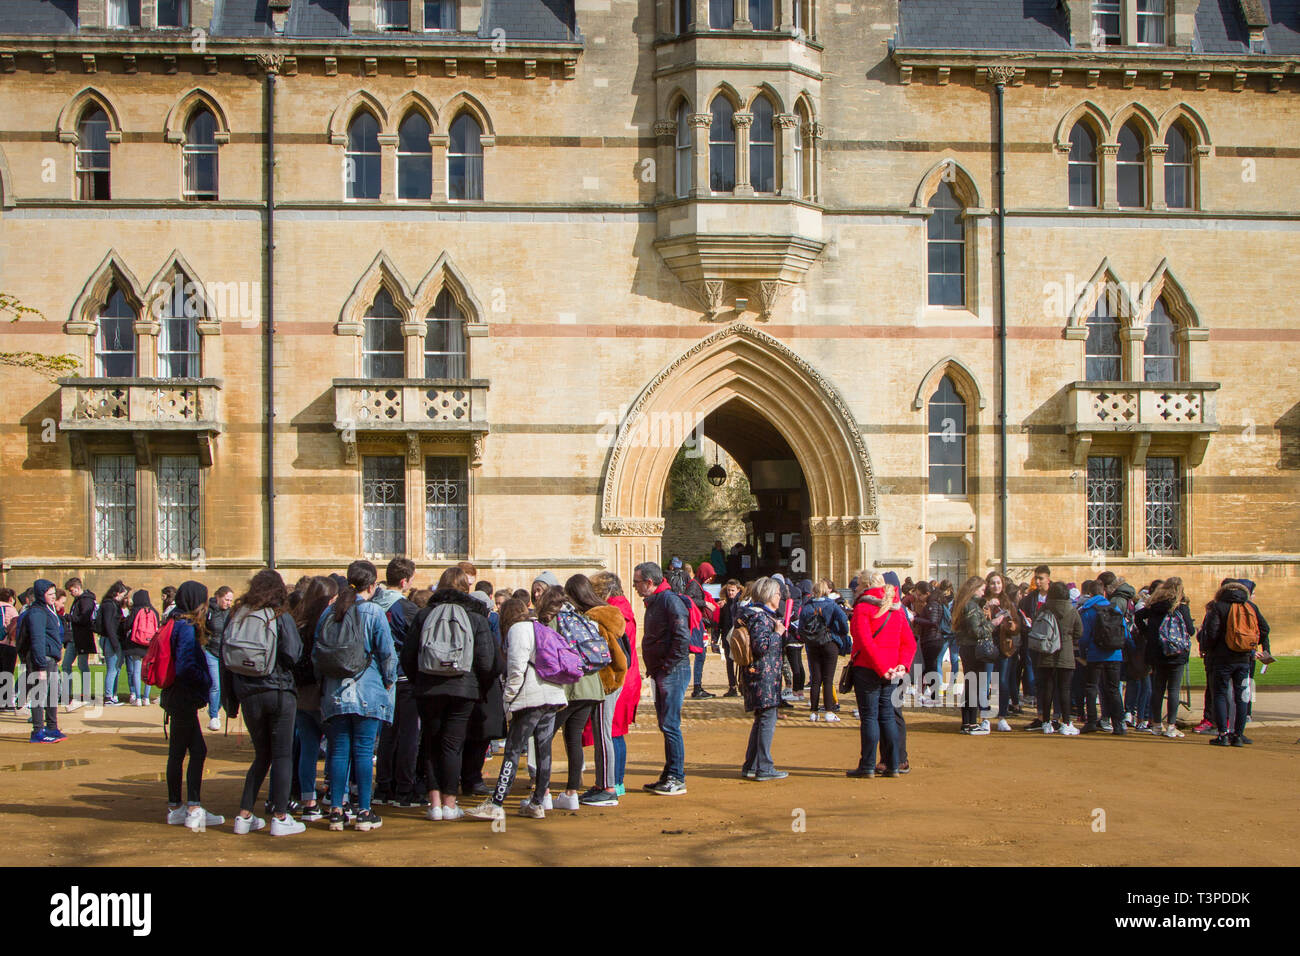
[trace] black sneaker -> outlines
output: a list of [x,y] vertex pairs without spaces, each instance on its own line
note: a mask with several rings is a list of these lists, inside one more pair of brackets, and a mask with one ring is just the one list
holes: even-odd
[[722,696],[725,698],[732,698],[740,696],[738,690],[734,687],[730,687]]
[[372,797],[372,804],[383,805],[400,805],[391,792],[386,790],[376,790]]
[[874,778],[876,774],[875,768],[865,768],[859,767],[845,772],[846,777],[853,778]]
[[618,799],[614,792],[593,787],[579,797],[579,804],[586,806],[606,806],[611,807],[620,805]]
[[642,789],[647,792],[654,792],[660,787],[664,785],[667,779],[662,777],[652,782],[644,785],[643,784]]
[[300,820],[305,823],[312,822],[317,822],[325,817],[319,805],[308,806],[303,808]]
[[[420,800],[415,794],[407,794],[402,796],[391,799],[387,801],[389,805],[400,808],[414,808],[420,806]],[[376,799],[374,803],[381,802]]]
[[382,820],[372,809],[361,812],[356,818],[353,824],[354,828],[358,831],[367,832],[371,830],[378,829],[382,826]]
[[1081,734],[1086,734],[1098,732],[1101,728],[1099,724],[1095,722],[1089,721],[1084,724],[1080,731]]
[[684,795],[688,792],[683,781],[674,778],[670,778],[653,788],[650,792],[656,795],[670,796],[679,795]]
[[330,831],[343,831],[345,826],[346,818],[343,810],[339,808],[332,808],[329,814],[328,821],[328,827]]
[[1232,745],[1240,747],[1253,744],[1253,740],[1247,737],[1243,734],[1237,734],[1232,739]]
[[1208,742],[1212,745],[1223,747],[1230,746],[1231,744],[1227,735],[1217,735]]
[[1025,729],[1028,731],[1041,731],[1043,726],[1043,721],[1040,719],[1034,719]]
[[709,699],[717,696],[707,691],[701,687],[697,687],[691,694],[691,699],[699,700],[700,699]]
[[346,819],[349,823],[354,821],[359,816],[353,804],[348,802],[343,805],[342,811]]
[[779,702],[778,707],[780,709],[795,709],[795,705],[789,701],[783,699]]

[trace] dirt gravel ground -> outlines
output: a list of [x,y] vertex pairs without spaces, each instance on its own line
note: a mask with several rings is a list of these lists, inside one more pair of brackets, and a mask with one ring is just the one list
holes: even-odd
[[[1253,747],[1220,750],[1201,737],[1171,740],[1143,735],[1062,738],[1021,731],[976,738],[959,735],[956,711],[912,711],[908,718],[912,774],[895,779],[850,780],[842,772],[856,763],[859,730],[848,703],[839,725],[811,724],[802,708],[781,717],[773,754],[790,778],[757,784],[738,776],[749,725],[737,700],[686,702],[687,795],[669,798],[640,793],[640,784],[658,775],[663,750],[649,707],[640,711],[644,726],[629,735],[628,793],[619,807],[550,812],[544,822],[519,818],[512,797],[503,833],[482,822],[428,823],[420,811],[382,807],[384,827],[371,833],[329,833],[322,822],[295,837],[271,839],[265,831],[237,838],[230,829],[252,748],[243,734],[210,734],[204,804],[228,818],[225,826],[200,834],[164,825],[166,744],[158,728],[123,723],[116,732],[81,732],[56,745],[32,745],[15,736],[24,728],[14,717],[0,719],[0,865],[483,865],[1089,865],[1293,865],[1300,842],[1300,730],[1293,726],[1252,726]],[[556,747],[555,772],[562,785],[563,749]]]

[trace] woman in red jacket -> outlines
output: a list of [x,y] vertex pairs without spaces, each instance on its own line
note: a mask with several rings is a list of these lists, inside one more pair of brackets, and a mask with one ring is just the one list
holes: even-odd
[[626,623],[626,628],[621,638],[628,660],[628,667],[614,710],[611,730],[614,753],[614,778],[616,796],[623,796],[625,792],[624,779],[627,755],[625,736],[631,724],[635,722],[637,708],[640,700],[642,679],[639,668],[636,638],[636,622],[631,605],[623,593],[620,577],[612,572],[601,572],[590,577],[595,594],[620,611]]
[[856,769],[845,772],[848,777],[867,778],[876,776],[876,749],[880,743],[885,766],[883,776],[894,777],[899,776],[900,744],[893,698],[893,681],[904,675],[915,654],[916,641],[894,587],[885,583],[883,576],[875,572],[860,572],[850,628],[853,641],[850,659],[854,689],[860,714],[860,759]]

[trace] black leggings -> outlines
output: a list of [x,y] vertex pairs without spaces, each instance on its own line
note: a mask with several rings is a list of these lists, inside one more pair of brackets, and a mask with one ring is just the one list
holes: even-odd
[[292,762],[294,731],[296,715],[296,695],[285,691],[264,691],[253,694],[241,701],[241,708],[255,753],[254,760],[247,773],[239,809],[252,812],[260,789],[269,769],[271,778],[270,795],[273,814],[278,816],[287,812],[293,773]]
[[734,662],[731,655],[729,642],[724,635],[721,643],[724,656],[727,675],[728,689],[734,691],[737,687],[737,680]]
[[179,713],[169,713],[169,744],[166,774],[169,805],[176,806],[181,803],[182,766],[187,755],[191,758],[185,779],[187,802],[192,805],[201,804],[201,783],[207,750],[198,719],[198,710],[186,710]]
[[810,709],[815,712],[819,709],[819,698],[824,698],[823,710],[830,711],[838,710],[838,705],[835,695],[835,674],[838,656],[838,647],[832,642],[828,642],[823,645],[807,645],[808,665],[810,676]]
[[[582,739],[583,731],[595,708],[597,701],[573,701],[561,711],[557,718],[557,729],[562,729],[568,766],[566,790],[580,790],[582,785],[583,752]],[[599,728],[593,728],[594,732],[599,733]]]
[[444,797],[452,797],[457,793],[461,780],[462,763],[468,726],[475,703],[473,699],[447,696],[418,697],[418,708],[424,741],[426,784],[429,792],[438,792]]
[[1062,723],[1071,721],[1071,684],[1074,673],[1073,669],[1067,669],[1039,666],[1036,672],[1037,684],[1037,698],[1040,717],[1044,723],[1052,719],[1053,703]]
[[792,673],[792,689],[794,693],[801,693],[805,685],[805,672],[802,657],[802,645],[794,644],[785,647],[786,658],[790,664]]

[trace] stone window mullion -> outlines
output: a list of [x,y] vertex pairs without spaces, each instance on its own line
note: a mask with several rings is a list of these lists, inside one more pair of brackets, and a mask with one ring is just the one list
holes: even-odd
[[379,198],[381,202],[391,202],[396,199],[397,167],[397,148],[399,136],[395,133],[381,133],[378,137],[381,153],[381,172],[380,176],[381,186]]
[[694,155],[692,187],[690,191],[690,197],[706,197],[710,194],[709,185],[710,181],[709,158],[709,133],[712,123],[712,114],[708,112],[690,114],[689,120],[693,133],[693,147]]
[[1115,143],[1103,143],[1098,146],[1099,171],[1101,179],[1102,205],[1104,209],[1110,210],[1119,209],[1117,182],[1117,160],[1119,145]]
[[449,134],[431,134],[429,140],[432,151],[432,188],[431,195],[434,202],[446,201],[447,196],[447,155],[449,143]]
[[736,174],[735,195],[754,195],[754,190],[750,180],[750,167],[749,156],[750,132],[753,117],[751,113],[745,112],[738,112],[733,115],[733,127],[736,132]]
[[1150,199],[1149,208],[1155,211],[1167,211],[1165,188],[1165,157],[1168,151],[1168,146],[1163,143],[1150,145],[1147,150],[1150,190]]
[[777,170],[778,192],[782,197],[801,198],[795,185],[800,181],[800,177],[796,172],[796,162],[801,161],[801,157],[797,157],[795,149],[796,138],[802,137],[803,133],[797,114],[777,114],[776,121],[781,139],[781,161]]

